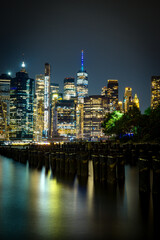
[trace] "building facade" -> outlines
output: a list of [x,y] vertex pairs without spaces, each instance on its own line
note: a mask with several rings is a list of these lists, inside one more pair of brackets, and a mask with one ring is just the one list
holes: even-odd
[[108,80],[107,89],[107,93],[108,103],[109,111],[112,112],[116,110],[118,110],[118,80],[114,80],[110,79],[112,80]]
[[76,136],[76,110],[75,101],[73,100],[58,100],[55,106],[56,110],[56,114],[57,120],[56,118],[57,132],[60,137],[61,136],[71,138],[75,138]]
[[9,133],[10,115],[10,86],[11,78],[10,76],[6,74],[2,74],[0,77],[0,141],[3,140],[9,140]]
[[132,88],[131,87],[127,87],[125,88],[124,99],[124,112],[127,112],[129,110],[130,106],[132,103]]
[[77,72],[77,95],[78,103],[84,103],[84,97],[87,97],[88,95],[88,75],[86,71],[84,70],[83,61],[83,49],[81,53],[82,54],[81,57],[81,70]]
[[35,87],[35,83],[34,79],[30,78],[29,78],[28,74],[25,69],[25,65],[23,61],[21,71],[16,73],[16,77],[11,79],[10,101],[10,132],[9,134],[10,140],[22,140],[26,139],[31,140],[33,139],[33,107],[34,101]]
[[43,137],[47,139],[50,135],[50,64],[46,63],[45,64],[45,69],[44,86],[44,124]]
[[36,75],[35,80],[35,96],[34,113],[34,139],[37,141],[41,141],[42,139],[44,127],[44,94],[45,78],[44,74],[38,74],[40,75]]
[[151,81],[151,108],[154,109],[160,104],[160,76],[152,76]]
[[83,128],[83,137],[84,139],[95,138],[99,138],[103,136],[104,135],[102,129],[101,125],[107,112],[108,112],[108,102],[107,97],[99,95],[95,95],[87,97],[84,100],[84,107]]
[[63,98],[64,100],[68,100],[72,99],[76,97],[76,92],[75,79],[71,77],[69,78],[65,78],[64,81],[64,91]]

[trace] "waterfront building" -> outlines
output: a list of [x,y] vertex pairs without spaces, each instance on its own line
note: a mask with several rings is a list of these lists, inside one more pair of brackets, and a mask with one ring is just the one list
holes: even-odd
[[116,110],[118,110],[118,80],[109,79],[108,81],[107,88],[107,93],[108,103],[109,111],[112,112]]
[[75,79],[72,77],[68,77],[70,78],[65,78],[64,81],[64,90],[63,99],[65,100],[69,100],[76,97],[76,92]]
[[129,109],[132,103],[132,88],[131,87],[127,87],[125,88],[124,99],[124,112],[127,112]]
[[160,104],[160,76],[152,76],[151,81],[151,108],[154,109]]
[[76,136],[76,108],[75,101],[73,100],[58,100],[55,105],[56,111],[56,115],[57,119],[56,120],[57,132],[59,136],[61,136],[71,138],[75,138]]
[[40,75],[36,75],[35,80],[35,96],[34,113],[34,139],[37,141],[42,141],[43,132],[44,128],[44,93],[45,79],[45,75],[43,74],[38,74]]
[[88,96],[88,75],[86,71],[85,69],[84,71],[83,56],[83,51],[82,49],[81,56],[81,70],[77,72],[77,93],[78,103],[84,103],[84,97]]
[[11,78],[10,76],[6,74],[2,74],[0,77],[0,141],[3,140],[9,140],[9,132],[10,114],[10,86]]
[[35,87],[35,83],[34,79],[30,78],[29,77],[27,72],[26,71],[24,62],[23,61],[22,66],[22,67],[20,71],[16,73],[16,77],[11,79],[10,100],[10,130],[9,134],[10,140],[22,140],[26,139],[31,140],[33,139],[33,107],[34,101]]
[[44,87],[44,124],[43,137],[47,139],[49,137],[50,133],[50,64],[46,63],[45,64],[45,70]]
[[108,102],[107,97],[99,95],[94,95],[84,98],[84,106],[83,113],[84,111],[83,126],[83,137],[84,139],[97,138],[104,136],[101,125],[107,112],[108,112]]

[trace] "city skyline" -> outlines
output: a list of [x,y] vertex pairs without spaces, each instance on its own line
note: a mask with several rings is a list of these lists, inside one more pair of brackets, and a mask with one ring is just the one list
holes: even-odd
[[160,48],[159,44],[160,36],[159,31],[160,23],[157,2],[147,3],[143,1],[126,2],[126,1],[84,1],[54,1],[45,3],[41,1],[36,4],[30,1],[21,1],[15,0],[14,2],[10,1],[3,2],[1,7],[2,11],[0,16],[1,22],[1,33],[3,37],[1,39],[0,49],[2,57],[0,61],[0,72],[4,73],[11,71],[13,75],[19,71],[23,52],[27,71],[32,78],[37,74],[44,73],[44,63],[47,62],[51,65],[51,83],[59,83],[62,92],[63,86],[63,79],[66,77],[72,77],[76,78],[76,74],[80,69],[80,53],[83,48],[84,52],[84,68],[87,72],[89,77],[88,82],[89,95],[94,95],[101,94],[102,87],[107,86],[107,79],[117,79],[119,84],[119,100],[123,99],[125,86],[133,88],[133,95],[137,93],[140,103],[140,108],[142,112],[151,105],[151,76],[160,76],[159,63],[159,58]]

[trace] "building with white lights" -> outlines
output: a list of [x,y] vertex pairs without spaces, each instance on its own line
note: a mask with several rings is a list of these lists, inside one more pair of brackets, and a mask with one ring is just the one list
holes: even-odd
[[10,76],[6,74],[2,74],[0,77],[0,140],[8,140],[9,138],[9,132],[10,114],[10,86],[11,78]]
[[10,130],[9,134],[10,140],[22,140],[26,139],[31,140],[33,139],[33,109],[34,101],[35,87],[35,83],[34,79],[30,78],[29,77],[27,72],[26,71],[24,62],[23,61],[21,71],[16,73],[16,77],[11,79],[10,101]]
[[151,108],[154,109],[160,104],[160,76],[152,76],[151,81]]
[[72,77],[68,77],[70,78],[65,78],[64,81],[64,90],[63,99],[65,100],[69,100],[76,97],[76,92],[75,79]]
[[46,63],[45,64],[45,69],[44,86],[44,122],[43,137],[47,139],[49,137],[50,133],[50,64]]

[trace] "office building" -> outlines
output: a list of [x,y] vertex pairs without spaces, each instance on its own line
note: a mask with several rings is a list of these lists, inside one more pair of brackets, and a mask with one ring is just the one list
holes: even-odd
[[81,56],[81,70],[77,72],[77,93],[78,103],[84,103],[84,97],[88,96],[88,75],[86,71],[84,70],[83,57],[83,51],[82,49]]
[[160,76],[152,76],[151,81],[151,108],[154,109],[160,104]]
[[109,111],[112,112],[116,110],[118,110],[118,80],[114,80],[110,79],[112,80],[108,80],[107,89],[107,93],[108,103]]
[[10,101],[10,132],[9,134],[10,140],[22,140],[26,139],[31,140],[33,139],[33,107],[34,101],[35,87],[35,83],[34,79],[30,78],[29,77],[27,72],[26,71],[24,62],[23,61],[21,71],[16,73],[16,77],[11,79]]
[[11,78],[10,76],[6,74],[2,74],[0,77],[0,141],[3,140],[9,140],[9,132],[10,114],[10,86]]
[[63,98],[64,100],[68,100],[72,99],[76,97],[76,92],[75,79],[71,77],[69,78],[65,78],[64,81],[64,91]]
[[50,133],[50,64],[46,63],[45,64],[45,69],[44,86],[44,124],[43,137],[47,139],[49,137]]
[[124,112],[126,113],[129,109],[132,103],[132,88],[128,87],[125,88],[124,99]]
[[57,119],[56,120],[57,132],[59,136],[61,136],[71,138],[75,138],[76,136],[76,110],[75,101],[73,100],[59,100],[55,105],[56,111],[56,115]]
[[91,96],[84,98],[84,106],[83,126],[83,137],[84,139],[97,138],[104,136],[101,125],[107,112],[108,112],[108,102],[106,97],[104,96],[98,95],[95,95]]
[[40,75],[36,75],[35,80],[35,97],[34,114],[34,139],[37,141],[42,141],[44,126],[44,94],[45,78],[44,74],[38,74]]

